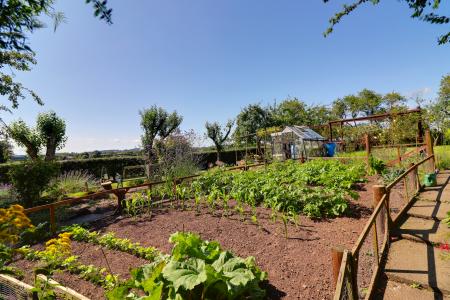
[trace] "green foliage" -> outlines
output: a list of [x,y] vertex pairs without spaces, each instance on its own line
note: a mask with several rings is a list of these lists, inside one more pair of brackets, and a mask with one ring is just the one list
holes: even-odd
[[122,251],[141,258],[151,261],[155,260],[161,253],[155,248],[151,247],[144,247],[137,243],[132,243],[129,239],[125,239],[117,238],[113,232],[107,233],[102,235],[95,231],[90,231],[78,225],[75,225],[64,228],[66,229],[63,230],[71,233],[71,238],[76,241],[91,243],[105,247],[109,249]]
[[39,136],[35,128],[30,128],[24,121],[20,120],[12,123],[6,128],[8,136],[12,138],[16,142],[18,146],[26,148],[26,152],[30,159],[34,160],[38,159],[38,155],[42,144],[42,141]]
[[20,197],[20,201],[27,207],[31,207],[35,201],[39,200],[42,193],[48,186],[52,177],[53,177],[59,172],[59,165],[53,162],[47,162],[39,159],[35,161],[27,161],[23,163],[13,165],[8,174],[11,179],[14,189]]
[[[1,0],[0,3],[1,8],[0,13],[0,70],[9,69],[11,74],[7,74],[0,71],[0,95],[6,97],[11,103],[11,108],[18,108],[18,99],[24,99],[28,93],[39,104],[43,104],[39,96],[33,91],[25,87],[20,83],[13,80],[15,76],[15,70],[27,72],[31,70],[31,65],[37,64],[34,58],[35,54],[31,49],[29,45],[29,34],[38,29],[45,27],[45,24],[39,19],[42,15],[46,15],[53,19],[56,27],[64,18],[62,13],[56,11],[54,7],[54,0],[41,0],[43,1],[31,0],[22,1],[14,0]],[[107,9],[107,0],[88,0],[85,2],[92,2],[94,7],[94,15],[104,20],[108,23],[111,23],[111,9]],[[0,104],[0,110],[10,110],[5,106]]]
[[6,139],[0,139],[0,164],[3,163],[7,162],[9,160],[13,153],[13,148],[10,142]]
[[42,145],[46,145],[46,150],[45,161],[53,160],[55,157],[56,150],[62,148],[67,138],[65,135],[65,121],[57,116],[55,112],[49,112],[45,113],[38,114],[36,128],[30,128],[23,120],[16,121],[7,126],[6,129],[7,134],[20,146],[24,147],[30,159],[34,160],[38,159],[39,150],[41,149]]
[[141,138],[142,144],[145,152],[147,156],[147,160],[154,164],[156,156],[154,150],[154,143],[156,138],[159,137],[161,141],[168,137],[169,135],[179,127],[184,117],[181,116],[175,111],[170,114],[164,109],[155,105],[151,107],[143,110],[139,112],[141,119],[141,128],[143,129],[144,133]]
[[65,121],[61,118],[57,116],[55,112],[51,111],[52,112],[41,113],[38,115],[36,129],[42,142],[42,143],[46,145],[46,153],[45,160],[54,160],[56,151],[62,149],[68,137],[65,135],[66,127]]
[[405,169],[401,168],[387,168],[382,171],[381,176],[384,184],[388,185],[401,175],[401,174],[405,172]]
[[224,145],[227,140],[233,126],[234,122],[233,120],[229,120],[226,125],[222,128],[222,127],[219,123],[215,122],[211,123],[207,122],[205,124],[206,132],[206,136],[212,140],[215,146],[217,155],[217,161],[220,161],[220,154],[222,151],[224,147]]
[[377,158],[372,155],[370,155],[369,158],[369,165],[371,170],[377,174],[382,174],[386,168],[386,165],[383,160]]
[[56,293],[54,289],[55,285],[51,284],[48,277],[47,278],[46,280],[41,280],[36,277],[35,283],[32,292],[36,293],[37,297],[37,299],[42,300],[56,300],[57,298]]
[[450,211],[448,211],[447,214],[446,218],[444,218],[442,222],[448,226],[450,229]]
[[21,245],[33,245],[39,242],[46,240],[50,235],[49,226],[48,222],[43,222],[45,223],[40,223],[39,225],[25,229],[20,235],[20,239],[19,240]]
[[215,203],[222,193],[229,193],[233,199],[237,201],[236,210],[243,216],[243,208],[241,204],[245,203],[251,206],[262,204],[277,211],[288,213],[288,212],[301,213],[311,217],[330,217],[342,215],[348,208],[347,197],[357,198],[357,194],[352,189],[356,183],[363,181],[364,169],[364,164],[346,165],[337,161],[329,160],[314,160],[303,164],[293,161],[272,164],[265,170],[253,170],[238,172],[226,172],[221,169],[209,171],[193,182],[193,189],[204,193],[211,204]]
[[131,271],[132,278],[126,282],[118,286],[107,294],[108,299],[116,300],[123,299],[143,299],[139,296],[145,293],[147,299],[263,299],[266,292],[259,287],[260,282],[267,279],[267,273],[261,271],[257,266],[253,257],[249,257],[245,259],[234,256],[231,252],[223,251],[217,242],[202,241],[197,234],[176,232],[170,238],[170,242],[174,244],[171,257],[138,268]]
[[46,196],[52,199],[62,199],[66,197],[70,194],[77,193],[81,191],[86,190],[86,183],[90,187],[96,186],[97,182],[94,177],[86,171],[69,171],[61,174],[50,181],[49,187],[46,191]]
[[[411,11],[412,11],[411,18],[417,18],[423,21],[433,24],[448,24],[450,21],[450,17],[448,16],[438,14],[434,13],[439,9],[442,1],[437,0],[433,1],[413,0],[401,0],[406,3]],[[379,4],[380,0],[360,0],[354,2],[350,4],[344,4],[343,9],[334,15],[329,21],[330,24],[328,29],[325,31],[324,35],[327,36],[332,33],[335,26],[337,24],[341,21],[343,17],[350,14],[362,5],[367,3],[371,3],[375,5]],[[438,40],[438,44],[445,44],[450,42],[450,31],[448,33],[441,35]],[[329,2],[331,0],[322,0],[325,2]]]

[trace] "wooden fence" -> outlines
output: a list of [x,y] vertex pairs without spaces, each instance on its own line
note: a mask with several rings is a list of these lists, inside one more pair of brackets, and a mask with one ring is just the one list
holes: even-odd
[[[155,186],[167,184],[172,184],[175,192],[177,186],[186,181],[189,181],[202,175],[200,174],[194,174],[196,175],[187,176],[164,181],[156,181],[150,182],[128,187],[123,187],[101,191],[99,192],[89,194],[85,196],[70,198],[48,204],[33,207],[25,209],[24,213],[28,215],[36,212],[48,210],[49,212],[49,219],[51,232],[55,234],[57,229],[56,210],[58,207],[76,205],[88,200],[97,199],[103,196],[107,196],[111,194],[115,195],[117,199],[117,210],[119,213],[122,209],[122,205],[127,193],[142,189],[150,189]],[[226,171],[241,170],[250,170],[248,169],[268,165],[265,163],[244,165],[227,168]]]
[[[408,169],[388,185],[376,185],[373,187],[374,193],[374,210],[364,228],[353,248],[351,251],[344,250],[341,256],[333,252],[333,263],[339,265],[340,263],[340,270],[336,279],[336,288],[334,298],[335,300],[348,299],[353,300],[361,298],[370,299],[374,296],[375,288],[380,272],[380,266],[389,249],[390,232],[398,222],[419,192],[421,188],[419,177],[419,168],[425,168],[426,172],[430,172],[434,171],[434,155],[432,154],[427,157],[416,164],[411,165]],[[361,258],[361,250],[368,243],[370,232],[372,237],[371,243],[373,258],[373,264],[369,267],[372,272],[369,284],[361,287],[358,281],[359,277],[358,269]],[[390,208],[390,199],[394,193],[394,190],[397,195],[401,193],[403,197],[403,204],[398,210]],[[365,295],[361,295],[361,290],[365,290]],[[334,248],[332,251],[337,252]]]

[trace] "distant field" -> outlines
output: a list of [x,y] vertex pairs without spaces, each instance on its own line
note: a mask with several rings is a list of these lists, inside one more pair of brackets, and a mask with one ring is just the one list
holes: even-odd
[[[434,147],[435,157],[436,155],[437,166],[441,169],[450,169],[450,145],[441,145],[443,146],[438,146]],[[342,157],[362,157],[366,155],[366,151],[356,151],[352,152],[343,152],[337,153],[337,156]]]

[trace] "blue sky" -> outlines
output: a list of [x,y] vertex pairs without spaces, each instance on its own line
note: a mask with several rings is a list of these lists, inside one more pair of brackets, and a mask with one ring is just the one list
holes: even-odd
[[240,109],[250,103],[268,103],[294,95],[310,104],[329,104],[336,98],[368,88],[384,93],[395,90],[409,96],[421,91],[425,98],[435,97],[441,76],[450,71],[449,46],[437,46],[437,36],[448,28],[412,20],[406,5],[396,1],[383,1],[379,6],[366,5],[344,20],[330,37],[324,38],[322,34],[328,24],[328,18],[347,1],[332,0],[328,5],[319,0],[110,0],[110,5],[113,9],[113,25],[109,26],[92,16],[92,9],[81,0],[58,0],[57,9],[64,11],[68,20],[54,33],[51,26],[32,35],[31,44],[37,55],[38,64],[27,74],[16,73],[17,79],[36,91],[44,100],[45,106],[41,107],[29,100],[23,101],[13,115],[1,114],[6,121],[21,118],[32,125],[38,112],[53,110],[67,121],[68,141],[64,151],[88,151],[98,149],[126,149],[138,146],[140,133],[138,110],[156,104],[184,115],[182,129],[193,129],[203,135],[205,121],[225,121],[236,116]]

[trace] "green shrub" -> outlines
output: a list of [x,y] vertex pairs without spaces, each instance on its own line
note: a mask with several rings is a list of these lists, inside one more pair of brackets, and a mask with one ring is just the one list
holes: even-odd
[[82,192],[86,190],[86,182],[88,185],[88,187],[96,186],[97,184],[94,176],[90,174],[86,171],[77,170],[75,171],[69,171],[62,174],[54,178],[50,182],[49,187],[46,191],[47,196],[52,199],[58,200],[63,198],[69,194],[77,193]]
[[56,176],[59,171],[59,164],[52,162],[48,162],[41,160],[29,161],[19,164],[13,164],[8,174],[11,179],[15,191],[18,195],[20,200],[24,205],[26,207],[32,207],[34,202],[40,199],[42,193],[48,186],[52,177]]
[[373,171],[377,174],[382,174],[386,167],[386,165],[383,161],[383,160],[377,158],[372,155],[370,155],[369,158],[369,165],[372,171]]

